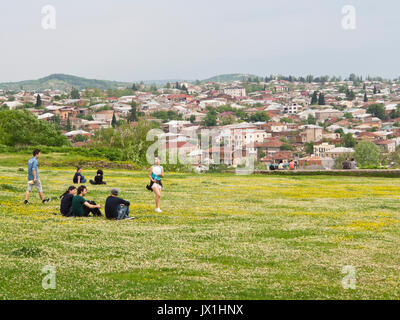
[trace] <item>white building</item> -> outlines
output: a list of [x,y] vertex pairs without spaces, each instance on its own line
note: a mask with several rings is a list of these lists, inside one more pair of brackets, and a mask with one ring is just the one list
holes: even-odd
[[228,88],[224,88],[223,91],[224,94],[229,95],[233,97],[242,97],[246,96],[246,89],[241,87],[226,87]]
[[283,111],[284,113],[291,114],[296,114],[300,111],[302,107],[300,105],[294,104],[289,106],[284,106]]
[[327,157],[325,153],[335,148],[335,145],[332,145],[328,143],[324,142],[324,143],[316,145],[314,145],[313,150],[314,155],[318,157],[324,158]]

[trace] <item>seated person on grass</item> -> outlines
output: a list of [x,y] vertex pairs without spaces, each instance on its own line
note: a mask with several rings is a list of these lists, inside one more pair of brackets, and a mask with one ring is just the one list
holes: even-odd
[[86,196],[87,190],[86,186],[80,186],[77,191],[77,195],[73,197],[72,204],[72,216],[79,217],[88,217],[91,212],[93,216],[102,216],[101,211],[100,212],[101,204],[97,205],[94,201],[88,201],[84,198],[85,194]]
[[106,185],[106,182],[103,181],[103,171],[99,169],[97,172],[96,177],[95,175],[94,181],[92,180],[90,180],[90,183],[93,185]]
[[75,186],[70,186],[65,193],[60,196],[61,200],[60,209],[61,214],[66,217],[68,217],[72,216],[72,201],[76,193],[76,189],[77,190]]
[[82,169],[79,167],[78,167],[73,179],[73,183],[76,184],[86,183],[87,180],[86,180],[84,176],[82,176]]
[[118,220],[128,219],[129,211],[130,202],[129,202],[118,197],[118,189],[113,188],[110,195],[106,200],[105,209],[105,214],[107,219]]

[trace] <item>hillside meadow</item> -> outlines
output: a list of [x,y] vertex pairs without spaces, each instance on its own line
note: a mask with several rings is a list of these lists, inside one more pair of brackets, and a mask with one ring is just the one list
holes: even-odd
[[[58,215],[59,195],[72,183],[73,167],[40,166],[40,176],[46,196],[53,198],[49,205],[41,205],[35,190],[31,195],[31,206],[22,205],[26,187],[26,157],[0,154],[0,299],[399,299],[400,268],[399,263],[400,190],[398,178],[333,177],[323,176],[267,176],[257,175],[166,173],[160,214],[154,212],[153,194],[144,188],[148,181],[147,172],[111,169],[105,171],[106,186],[88,186],[87,199],[103,204],[112,187],[118,187],[122,197],[133,203],[131,210],[136,219],[128,221],[108,221],[103,218],[65,218]],[[56,269],[56,289],[42,289],[42,268],[50,265]],[[351,266],[355,268],[356,289],[345,289],[342,284],[344,266]],[[96,167],[82,172],[88,178],[93,178]],[[44,161],[54,155],[42,155]]]

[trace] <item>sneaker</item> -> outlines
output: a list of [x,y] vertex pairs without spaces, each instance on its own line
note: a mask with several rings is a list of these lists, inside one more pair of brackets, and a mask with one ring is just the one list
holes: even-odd
[[27,205],[29,205],[29,201],[28,200],[24,200],[24,204]]
[[42,201],[43,204],[48,203],[52,200],[49,198],[47,198]]
[[154,210],[158,213],[161,213],[163,211],[159,208],[157,208]]

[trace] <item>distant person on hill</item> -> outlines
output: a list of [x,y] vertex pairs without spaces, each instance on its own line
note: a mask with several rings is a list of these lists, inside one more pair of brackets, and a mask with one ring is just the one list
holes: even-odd
[[289,169],[291,170],[295,170],[295,164],[294,160],[291,160],[289,163]]
[[129,210],[130,202],[127,201],[118,197],[119,192],[118,189],[113,188],[111,191],[110,196],[106,199],[105,208],[105,214],[107,219],[115,220],[119,220],[128,219],[129,217]]
[[354,170],[358,169],[357,166],[357,164],[354,158],[352,158],[350,164],[350,169]]
[[96,176],[95,176],[94,180],[90,180],[89,182],[93,185],[106,185],[106,182],[103,181],[103,171],[99,169],[97,172]]
[[156,156],[154,162],[155,163],[149,170],[149,177],[151,181],[147,188],[155,193],[155,197],[156,207],[155,211],[160,214],[162,211],[160,208],[160,204],[162,185],[161,178],[165,177],[164,176],[164,170],[162,166],[160,166],[160,159]]
[[38,190],[40,198],[41,199],[43,204],[50,202],[50,198],[44,198],[41,182],[39,178],[39,174],[38,169],[39,166],[38,161],[40,157],[40,150],[36,148],[33,152],[33,156],[28,162],[28,183],[27,190],[25,196],[24,204],[28,205],[29,203],[29,195],[33,188],[34,187]]
[[77,189],[75,186],[71,186],[59,197],[61,198],[60,211],[63,216],[67,217],[71,217],[72,215],[72,202],[75,195],[77,191]]
[[87,190],[86,186],[80,186],[77,190],[77,195],[73,197],[72,204],[72,215],[78,217],[88,217],[91,212],[93,216],[102,216],[101,211],[100,212],[101,204],[97,205],[94,201],[88,201],[84,198],[85,194],[86,196]]
[[82,168],[78,167],[73,179],[73,183],[76,184],[86,183],[87,181],[83,175],[82,174]]

